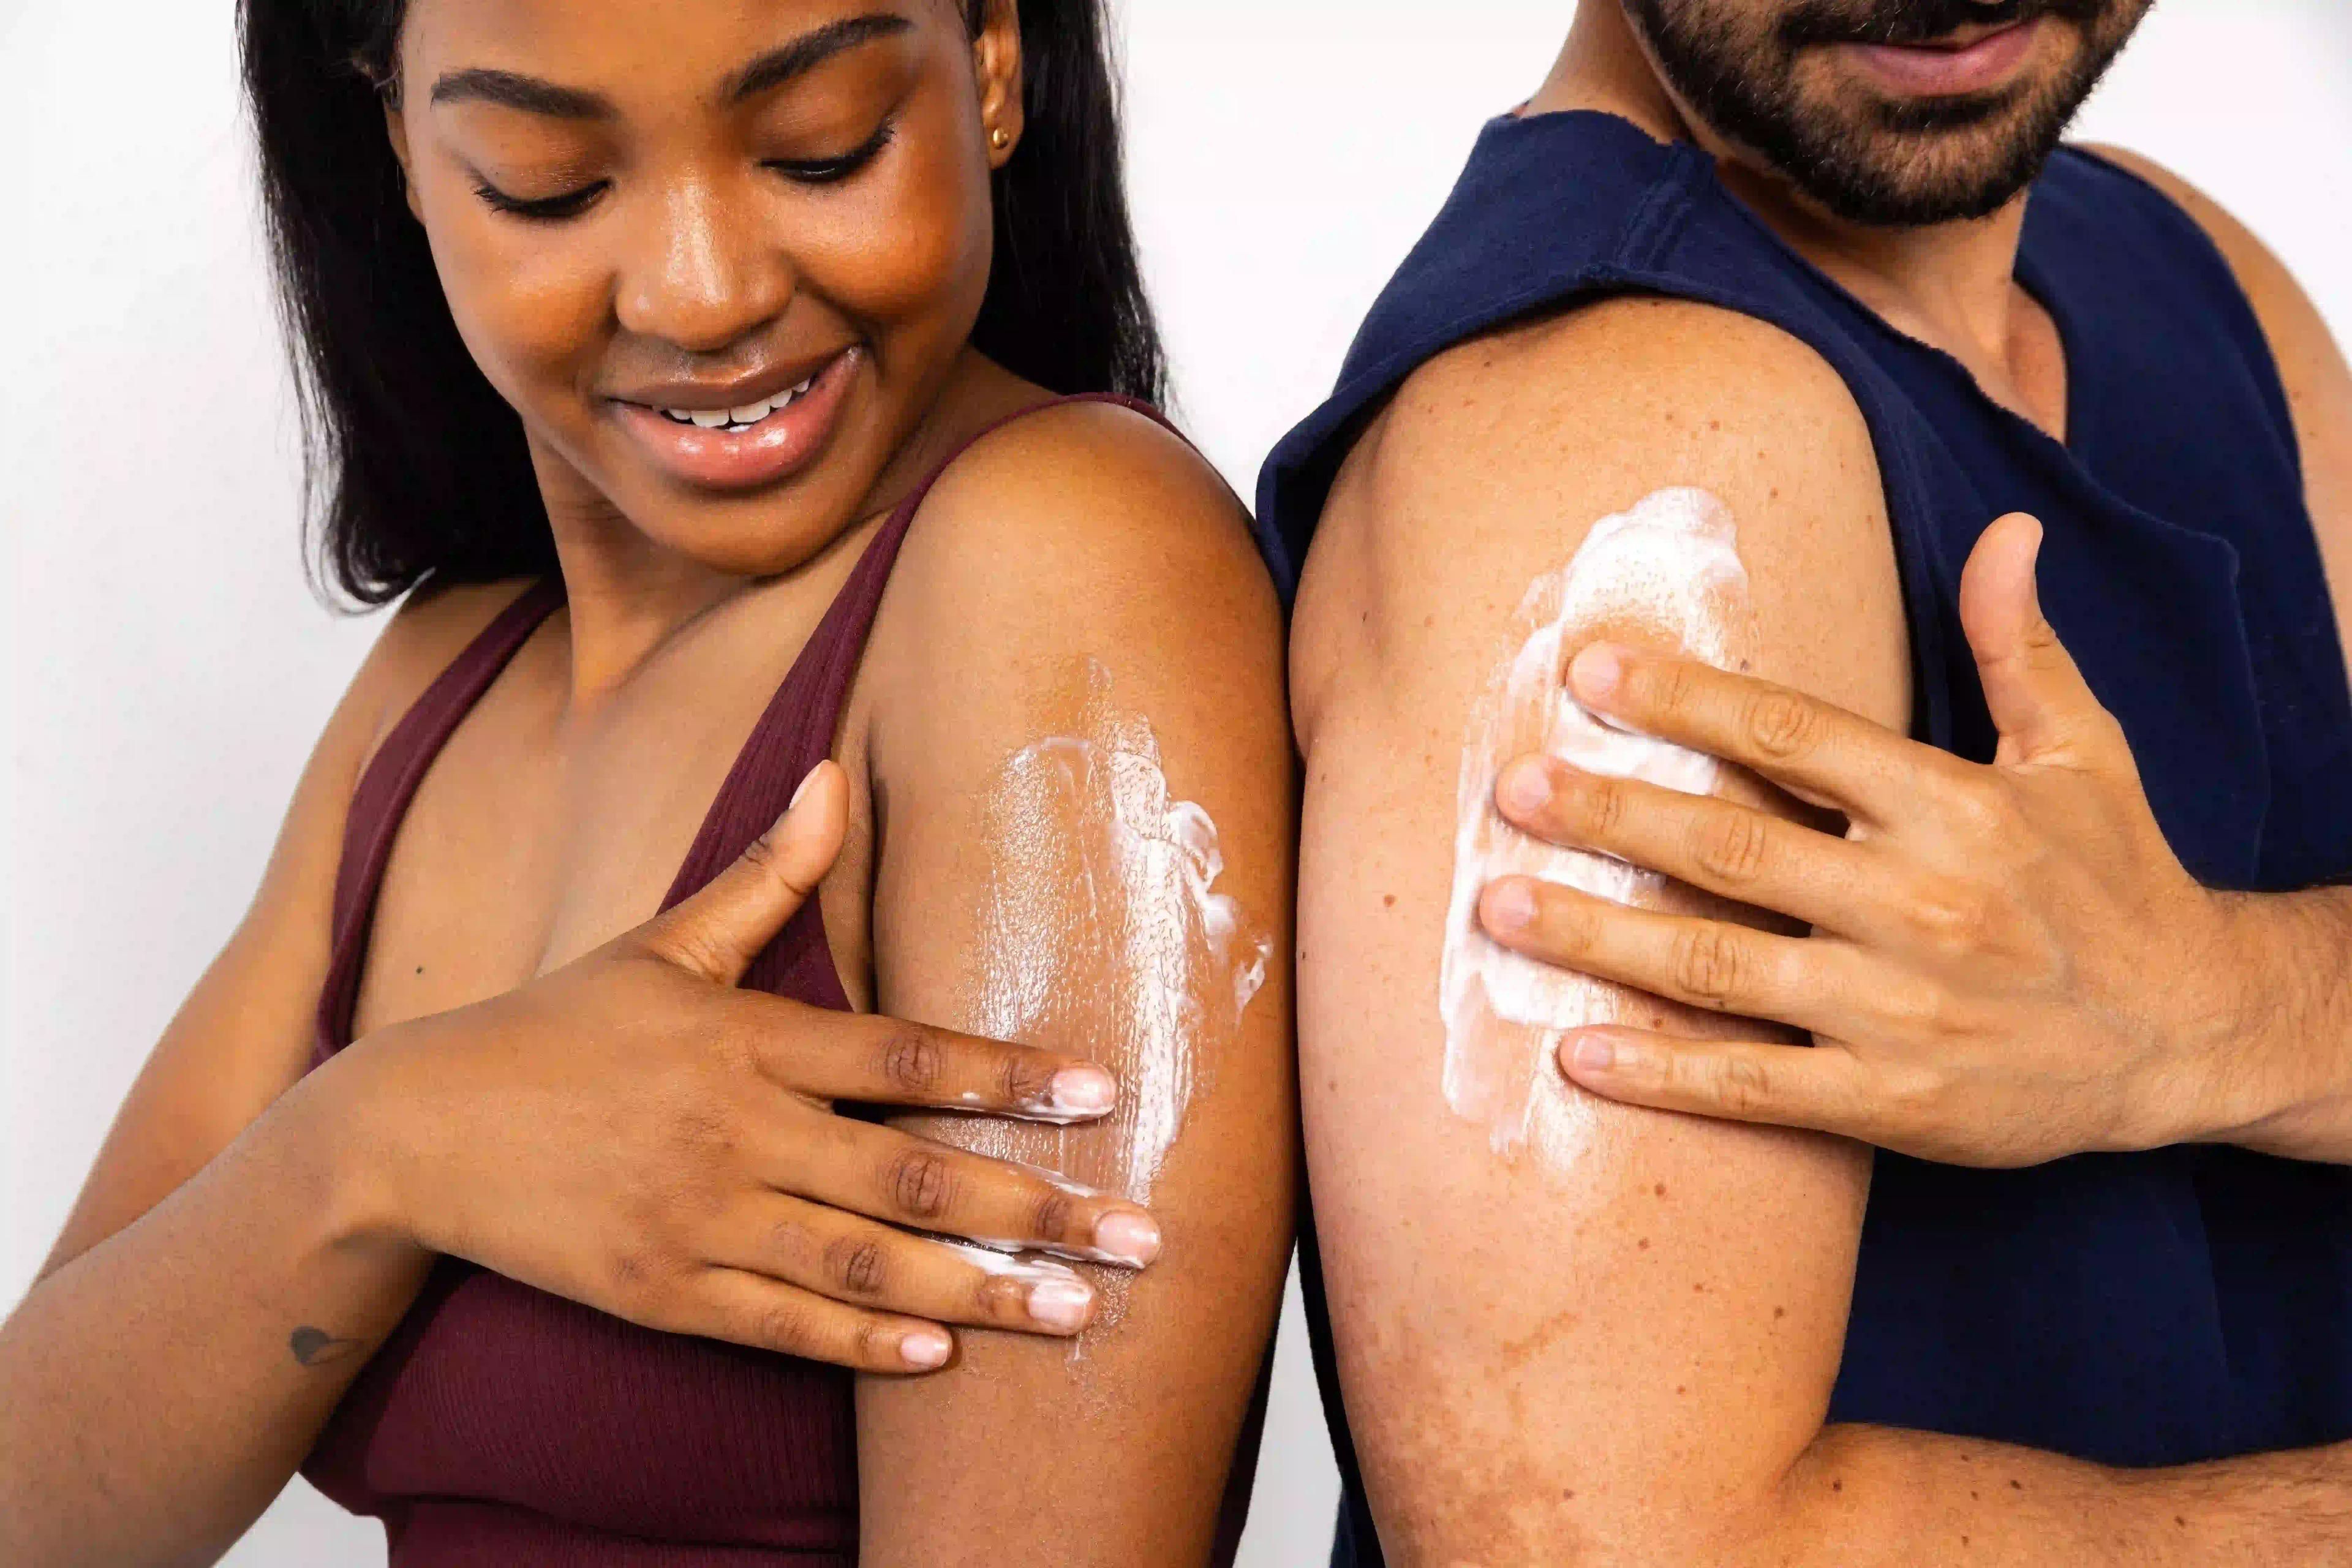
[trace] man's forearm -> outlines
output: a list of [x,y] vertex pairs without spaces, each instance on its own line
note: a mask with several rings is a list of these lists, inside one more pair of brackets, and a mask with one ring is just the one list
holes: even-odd
[[1735,1561],[1829,1568],[1931,1568],[1952,1562],[1999,1568],[2291,1568],[2343,1562],[2352,1544],[2352,1445],[2264,1455],[2176,1468],[2120,1470],[1990,1442],[1870,1426],[1829,1427],[1790,1473],[1765,1535]]
[[2295,893],[2229,896],[2233,924],[2244,934],[2231,950],[2244,957],[2231,962],[2235,973],[2218,977],[2234,994],[2228,1037],[2216,1046],[2213,1058],[2210,1128],[2201,1141],[2226,1142],[2284,1157],[2352,1165],[2352,888],[2327,888]]

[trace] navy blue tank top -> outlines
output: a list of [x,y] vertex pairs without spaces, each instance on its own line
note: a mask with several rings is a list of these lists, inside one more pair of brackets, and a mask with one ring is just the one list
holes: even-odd
[[[1894,330],[1783,243],[1720,184],[1710,157],[1602,113],[1573,112],[1490,122],[1448,203],[1372,310],[1347,359],[1335,396],[1276,448],[1260,485],[1262,542],[1286,582],[1307,548],[1336,470],[1366,420],[1418,365],[1454,344],[1518,319],[1623,292],[1681,297],[1757,317],[1804,342],[1839,373],[1868,422],[1892,522],[1914,664],[1916,736],[1972,760],[1990,761],[1996,741],[1957,614],[1960,568],[1984,526],[2011,510],[2043,520],[2041,592],[2047,615],[2131,740],[2158,818],[2185,865],[2210,886],[2289,889],[2352,877],[2352,705],[2284,390],[2252,310],[2219,251],[2179,206],[2135,175],[2077,150],[2060,153],[2032,192],[2016,277],[2057,322],[2070,374],[2063,444],[1986,398],[1958,362]],[[1847,1344],[1830,1417],[1999,1439],[2120,1466],[2157,1466],[2352,1437],[2352,1171],[2218,1148],[2179,1149],[2082,1157],[2014,1173],[1956,1170],[1881,1152],[1868,1201]],[[1380,1561],[1354,1472],[1311,1253],[1305,1259],[1324,1386],[1349,1492],[1335,1563]]]

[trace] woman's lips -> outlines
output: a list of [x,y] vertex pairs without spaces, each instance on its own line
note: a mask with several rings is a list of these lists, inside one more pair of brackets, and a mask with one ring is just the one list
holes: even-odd
[[802,395],[757,423],[738,428],[682,424],[647,405],[615,400],[614,405],[621,426],[660,468],[685,483],[709,489],[751,489],[779,482],[805,468],[824,447],[835,426],[858,361],[859,352],[853,347],[839,353],[818,372]]
[[2006,84],[2034,50],[2044,22],[2039,17],[1996,30],[1960,48],[1850,43],[1837,46],[1891,92],[1916,96],[1960,96],[1994,90]]

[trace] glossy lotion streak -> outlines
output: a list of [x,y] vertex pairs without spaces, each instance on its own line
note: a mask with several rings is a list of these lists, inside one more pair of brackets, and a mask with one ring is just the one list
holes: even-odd
[[1171,797],[1151,725],[1111,704],[1108,673],[1092,665],[1078,733],[1042,740],[1014,754],[997,774],[986,807],[994,862],[984,916],[976,1030],[995,1037],[1041,1044],[1108,1065],[1119,1078],[1119,1101],[1106,1121],[1057,1133],[1052,1165],[1078,1181],[1146,1203],[1193,1093],[1201,1043],[1229,1037],[1266,974],[1271,938],[1248,926],[1235,900],[1214,889],[1224,866],[1216,826],[1200,805]]
[[1664,886],[1664,878],[1604,856],[1549,845],[1520,832],[1499,816],[1493,799],[1499,771],[1517,756],[1543,752],[1593,773],[1636,778],[1696,795],[1711,791],[1718,768],[1712,758],[1611,726],[1571,700],[1566,688],[1566,662],[1584,646],[1603,637],[1678,650],[1723,668],[1736,668],[1753,653],[1747,574],[1737,552],[1735,523],[1724,503],[1702,489],[1665,489],[1595,524],[1571,560],[1531,584],[1519,610],[1520,646],[1496,666],[1467,733],[1459,778],[1454,868],[1441,962],[1439,1005],[1448,1037],[1443,1086],[1453,1110],[1488,1128],[1490,1146],[1508,1159],[1531,1145],[1550,1170],[1564,1171],[1591,1126],[1591,1108],[1550,1064],[1564,1031],[1584,1025],[1628,1021],[1635,1006],[1622,991],[1516,954],[1490,941],[1479,927],[1475,909],[1484,886],[1499,876],[1524,874],[1621,902],[1640,902]]

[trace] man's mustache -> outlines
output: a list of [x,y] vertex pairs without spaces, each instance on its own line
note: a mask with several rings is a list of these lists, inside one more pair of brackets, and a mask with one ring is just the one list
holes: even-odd
[[1933,42],[1967,26],[2002,26],[2049,16],[2089,25],[2113,7],[2118,0],[2006,0],[1995,5],[1979,0],[1809,0],[1784,17],[1778,31],[1782,42],[1789,47],[1855,42],[1885,45],[1916,45]]

